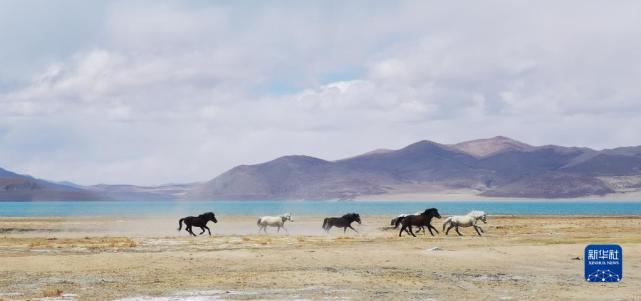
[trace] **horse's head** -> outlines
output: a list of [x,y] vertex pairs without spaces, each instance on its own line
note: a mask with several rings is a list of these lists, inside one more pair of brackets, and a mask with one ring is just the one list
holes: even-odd
[[358,222],[360,225],[361,223],[360,215],[356,213],[352,213],[352,217],[354,221]]
[[422,214],[427,216],[430,217],[435,217],[440,219],[441,217],[441,216],[436,208],[428,208],[430,209],[426,209]]
[[487,223],[487,216],[486,212],[477,210],[475,210],[468,213],[468,214],[479,220],[483,221],[483,223]]
[[291,213],[285,213],[287,214],[283,214],[281,217],[284,223],[285,220],[286,221],[294,222],[293,217],[292,219]]
[[215,223],[217,223],[217,220],[214,213],[212,212],[208,212],[206,213],[201,215],[201,217],[205,218],[206,220],[210,220],[214,222]]

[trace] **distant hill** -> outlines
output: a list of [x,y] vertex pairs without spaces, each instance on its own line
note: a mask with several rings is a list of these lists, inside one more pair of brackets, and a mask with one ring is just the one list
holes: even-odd
[[480,158],[485,157],[499,153],[509,151],[525,151],[533,149],[533,146],[501,136],[487,139],[481,139],[458,143],[458,144],[451,145],[451,147]]
[[22,175],[0,168],[0,201],[27,201],[44,200],[48,201],[53,200],[93,200],[102,199],[103,197],[85,189],[73,186],[50,182],[45,180],[37,179],[27,175]]
[[61,200],[78,201],[117,200],[176,200],[184,197],[187,193],[193,189],[194,184],[175,184],[156,186],[112,185],[104,185],[83,186],[70,182],[60,182],[56,183],[32,177],[28,175],[22,175],[0,168],[0,201],[57,201]]
[[587,148],[548,145],[544,146],[533,146],[502,136],[477,140],[448,145],[422,140],[398,150],[379,150],[341,160],[331,161],[305,156],[286,156],[262,164],[238,166],[205,183],[196,186],[186,197],[193,199],[352,199],[360,196],[411,193],[437,193],[447,191],[471,191],[479,196],[498,197],[546,198],[569,198],[602,195],[611,193],[641,190],[641,147],[626,147],[599,151]]

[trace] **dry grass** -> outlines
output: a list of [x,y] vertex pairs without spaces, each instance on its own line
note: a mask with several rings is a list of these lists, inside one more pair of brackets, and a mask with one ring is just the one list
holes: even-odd
[[47,298],[48,297],[58,297],[62,296],[63,292],[62,290],[55,288],[49,288],[47,289],[43,289],[42,292],[43,296]]
[[26,244],[24,246],[30,249],[53,248],[85,248],[89,249],[118,248],[134,248],[140,245],[134,240],[130,238],[116,237],[92,238],[87,237],[74,239],[74,238],[59,239],[57,238],[52,239],[50,238],[43,239],[33,237],[35,238],[25,238],[21,240]]

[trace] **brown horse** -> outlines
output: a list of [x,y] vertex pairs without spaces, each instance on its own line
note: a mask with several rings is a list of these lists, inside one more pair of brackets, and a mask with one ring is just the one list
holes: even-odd
[[347,228],[351,229],[358,233],[358,231],[351,226],[351,223],[355,221],[361,224],[360,214],[355,213],[350,213],[340,217],[333,217],[325,218],[323,224],[323,228],[327,233],[333,227],[344,228],[344,234]]
[[409,215],[403,218],[396,221],[396,226],[397,228],[399,223],[402,224],[401,230],[399,232],[399,237],[401,237],[403,231],[415,237],[417,237],[412,230],[412,226],[422,227],[426,226],[432,236],[434,236],[432,229],[437,233],[439,233],[436,228],[431,225],[431,221],[433,217],[440,218],[441,217],[436,208],[429,208],[422,213],[418,215]]
[[217,224],[217,220],[213,212],[208,212],[206,213],[202,214],[197,217],[191,216],[186,217],[179,220],[179,226],[178,231],[180,231],[182,227],[182,223],[184,222],[186,227],[185,231],[189,232],[192,236],[196,236],[192,231],[192,226],[200,227],[202,231],[199,235],[202,235],[205,231],[206,228],[208,232],[211,237],[211,231],[206,225],[210,220]]

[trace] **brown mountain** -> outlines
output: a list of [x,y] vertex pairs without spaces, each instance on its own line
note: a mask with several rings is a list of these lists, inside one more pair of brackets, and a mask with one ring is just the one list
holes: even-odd
[[63,200],[91,200],[102,199],[102,197],[92,192],[76,186],[56,183],[34,178],[27,175],[22,175],[0,168],[0,201],[40,201]]
[[451,145],[454,148],[480,158],[489,156],[506,151],[525,151],[533,149],[534,147],[524,143],[502,136],[497,136],[497,137],[485,139],[479,139]]
[[434,193],[457,190],[474,191],[479,195],[497,197],[566,198],[599,195],[641,188],[641,146],[598,151],[587,148],[554,146],[556,145],[533,146],[505,137],[499,136],[492,138],[475,140],[449,145],[426,141],[421,141],[398,150],[376,151],[342,160],[330,161],[304,156],[288,156],[264,163],[236,167],[205,183],[197,186],[188,194],[187,198],[196,199],[347,199],[365,195],[382,195],[390,193]]

